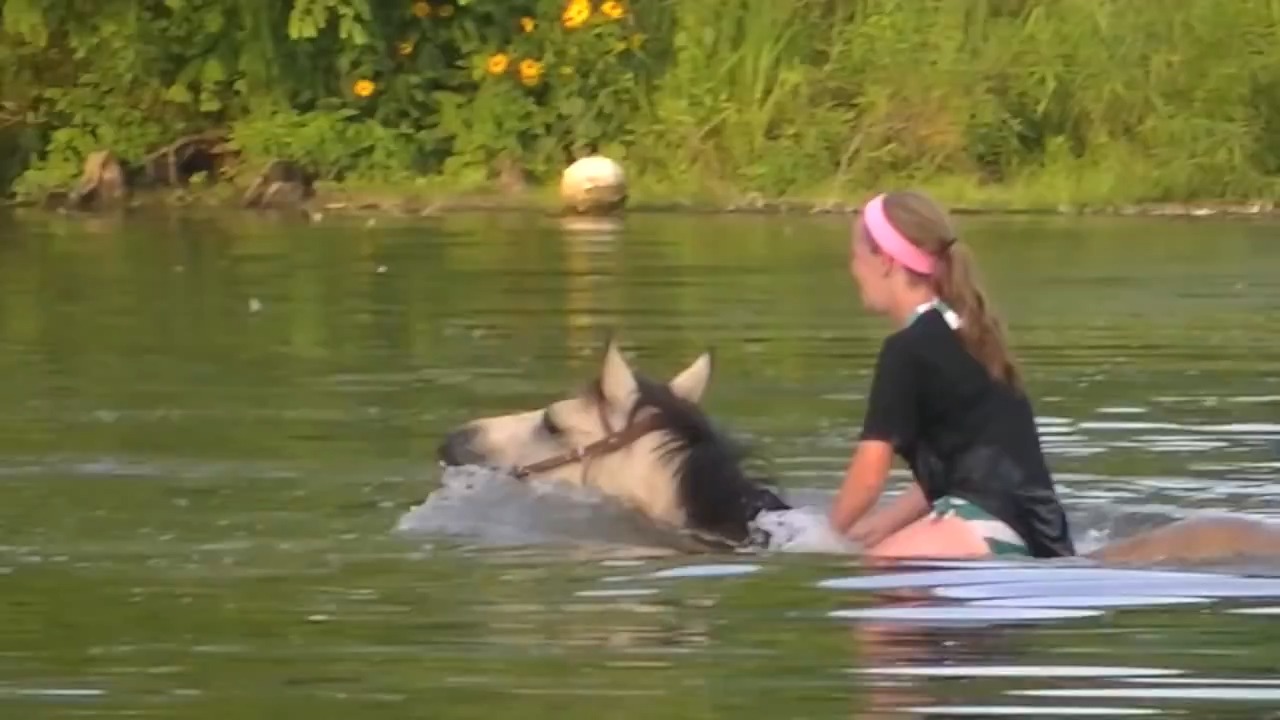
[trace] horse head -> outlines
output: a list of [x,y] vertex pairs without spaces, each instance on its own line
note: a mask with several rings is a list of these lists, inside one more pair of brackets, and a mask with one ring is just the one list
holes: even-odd
[[741,448],[715,429],[700,405],[714,371],[711,352],[703,353],[665,384],[635,373],[612,338],[605,345],[598,375],[578,392],[540,408],[470,421],[450,432],[438,448],[439,459],[447,465],[483,465],[497,467],[528,481],[559,481],[589,486],[643,513],[657,523],[718,536],[736,544],[748,540],[748,523],[760,510],[787,508],[776,495],[743,472]]

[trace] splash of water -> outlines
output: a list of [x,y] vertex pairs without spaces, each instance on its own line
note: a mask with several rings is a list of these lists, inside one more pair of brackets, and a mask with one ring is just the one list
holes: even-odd
[[[403,514],[397,522],[396,532],[464,539],[481,544],[508,545],[559,543],[622,545],[667,548],[686,547],[689,539],[678,530],[661,527],[596,490],[563,483],[518,481],[508,474],[489,468],[467,466],[444,468],[440,485],[420,504]],[[749,528],[759,548],[765,551],[839,553],[857,552],[857,545],[842,538],[830,528],[822,509],[805,505],[796,509],[761,513]]]
[[463,539],[486,545],[530,545],[566,542],[570,543],[665,547],[670,547],[674,541],[673,533],[655,525],[595,490],[562,483],[526,482],[494,469],[474,466],[446,467],[441,476],[441,485],[421,503],[401,516],[396,525],[397,532]]
[[[523,482],[495,469],[470,466],[445,468],[439,486],[423,502],[400,517],[396,527],[399,532],[460,539],[487,545],[528,545],[561,544],[620,546],[683,551],[707,547],[678,529],[661,527],[598,491],[565,483]],[[861,546],[833,531],[825,518],[831,491],[794,488],[785,493],[793,509],[762,512],[750,525],[751,549],[766,552],[838,554],[860,554]],[[1133,506],[1108,498],[1104,482],[1072,483],[1073,504],[1067,508],[1079,551],[1085,554],[1113,540],[1165,524],[1186,514],[1168,505]]]
[[767,511],[760,513],[751,524],[753,533],[765,540],[764,545],[767,550],[782,552],[819,553],[830,554],[857,554],[862,550],[858,544],[835,531],[828,522],[825,511],[819,507],[803,506],[791,510]]

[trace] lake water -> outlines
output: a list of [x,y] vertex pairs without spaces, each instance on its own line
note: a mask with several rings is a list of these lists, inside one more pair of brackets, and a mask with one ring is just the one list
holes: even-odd
[[[707,405],[718,421],[753,443],[787,493],[820,508],[835,489],[860,422],[869,369],[885,325],[862,314],[845,268],[846,219],[823,217],[687,217],[632,214],[616,231],[580,232],[538,215],[477,215],[409,221],[329,217],[310,225],[266,217],[188,213],[128,217],[0,216],[0,718],[522,718],[1280,716],[1280,568],[1218,569],[1224,575],[1101,574],[1078,562],[1059,566],[958,563],[871,569],[841,554],[681,555],[616,544],[608,507],[559,494],[521,495],[495,481],[431,523],[395,530],[442,481],[433,450],[448,427],[474,416],[536,406],[574,388],[594,371],[601,340],[614,327],[640,369],[664,377],[711,345],[718,361]],[[1280,226],[1263,221],[961,218],[1026,370],[1050,456],[1082,548],[1202,509],[1280,517]]]

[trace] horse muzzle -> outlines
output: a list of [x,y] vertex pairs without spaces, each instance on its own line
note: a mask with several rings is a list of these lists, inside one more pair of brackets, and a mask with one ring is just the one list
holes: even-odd
[[485,459],[483,454],[475,449],[474,445],[479,436],[479,430],[473,427],[464,427],[446,436],[437,449],[437,457],[440,462],[450,466],[477,465],[484,463]]

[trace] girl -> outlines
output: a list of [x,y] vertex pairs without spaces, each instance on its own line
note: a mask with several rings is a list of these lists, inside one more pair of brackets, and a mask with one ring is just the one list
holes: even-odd
[[[899,327],[882,343],[870,391],[860,441],[829,516],[835,529],[863,543],[871,556],[969,557],[1008,554],[1047,557],[1075,555],[1067,521],[1042,453],[1032,408],[1022,389],[1018,368],[1007,348],[1001,324],[978,285],[968,250],[957,241],[948,214],[925,195],[913,191],[879,195],[866,204],[853,229],[850,268],[865,308],[888,317]],[[885,509],[864,517],[882,492],[895,453],[908,463],[916,481]]]

